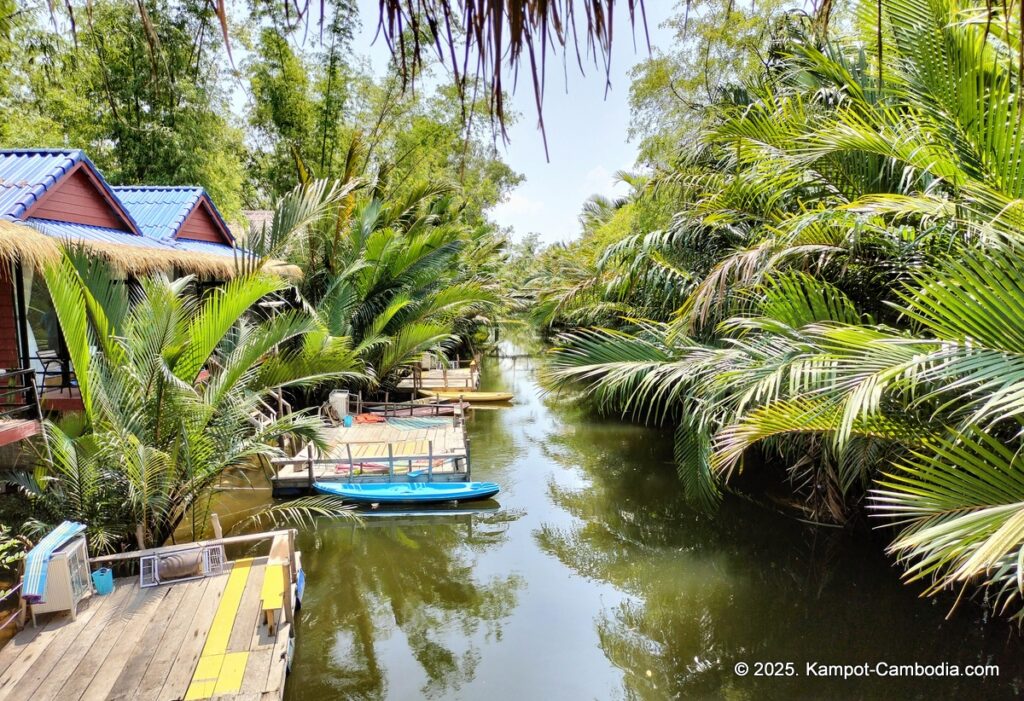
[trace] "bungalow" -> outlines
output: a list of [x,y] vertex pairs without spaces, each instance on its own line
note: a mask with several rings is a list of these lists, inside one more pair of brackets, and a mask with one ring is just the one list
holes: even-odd
[[144,235],[179,250],[231,257],[235,255],[234,238],[227,224],[206,192],[200,187],[126,186],[111,189],[138,223]]
[[160,271],[173,275],[192,274],[205,281],[222,281],[234,275],[238,250],[228,226],[205,191],[194,187],[111,187],[80,149],[22,149],[0,151],[0,447],[38,432],[41,410],[67,411],[82,407],[46,291],[37,272],[45,263],[58,257],[62,241],[71,241],[111,263],[128,278]]

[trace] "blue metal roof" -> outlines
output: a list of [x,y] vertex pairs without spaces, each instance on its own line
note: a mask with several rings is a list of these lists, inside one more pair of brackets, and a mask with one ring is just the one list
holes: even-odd
[[[141,226],[144,234],[168,242],[174,239],[191,211],[205,197],[217,221],[223,228],[224,233],[231,239],[230,231],[213,202],[201,187],[177,186],[119,186],[112,188],[117,197],[121,200]],[[230,252],[231,247],[220,244],[212,244],[224,248]]]
[[0,216],[13,220],[22,219],[27,209],[33,204],[55,183],[83,158],[83,153],[79,150],[27,150],[0,150]]
[[[236,249],[224,244],[179,238],[173,241],[173,248],[200,253],[206,253],[230,257],[234,257]],[[248,255],[243,249],[237,249],[239,255]]]
[[142,228],[144,235],[160,240],[167,241],[172,240],[191,211],[203,194],[202,188],[194,187],[142,187],[124,186],[112,188],[117,197],[122,201]]
[[174,250],[174,246],[159,241],[148,237],[117,230],[83,224],[40,219],[30,218],[24,222],[42,233],[55,238],[74,241],[78,240],[139,247],[166,251]]
[[141,234],[141,230],[126,206],[122,204],[95,166],[80,149],[12,149],[0,151],[0,217],[10,220],[23,220],[28,209],[65,175],[82,161],[93,173],[102,187],[134,232]]
[[182,239],[162,241],[146,236],[140,236],[117,230],[75,223],[29,218],[24,222],[44,234],[65,241],[80,241],[132,246],[161,251],[183,251],[221,256],[232,259],[236,254],[241,257],[248,257],[252,254],[242,248],[234,249],[223,244]]

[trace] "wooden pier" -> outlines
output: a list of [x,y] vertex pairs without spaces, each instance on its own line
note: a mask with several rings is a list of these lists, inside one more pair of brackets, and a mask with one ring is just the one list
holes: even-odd
[[472,391],[478,389],[480,384],[479,357],[466,361],[454,361],[448,366],[425,368],[418,366],[413,367],[410,375],[401,380],[397,386],[401,390],[407,390],[413,392],[423,389],[430,389],[453,390],[462,389]]
[[[279,532],[206,541],[202,545],[252,542],[278,536],[269,556],[228,561],[222,573],[185,581],[141,588],[138,577],[116,579],[113,593],[86,598],[73,619],[67,612],[41,616],[37,627],[28,626],[0,650],[0,701],[68,701],[89,699],[163,701],[195,700],[212,698],[251,701],[275,701],[283,697],[294,621],[300,555],[293,549],[294,531]],[[268,591],[287,583],[280,610],[266,613]],[[149,553],[168,554],[198,545],[192,544],[92,560],[127,560]],[[274,552],[279,542],[287,543],[287,554],[281,559]]]
[[274,473],[271,479],[275,496],[307,492],[314,481],[369,482],[406,481],[420,479],[435,481],[469,481],[471,471],[468,439],[465,434],[462,417],[398,417],[377,423],[327,428],[328,448],[323,454],[307,449],[293,457],[272,460]]

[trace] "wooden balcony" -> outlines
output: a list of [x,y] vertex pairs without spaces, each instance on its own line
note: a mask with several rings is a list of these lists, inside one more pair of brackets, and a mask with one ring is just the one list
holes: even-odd
[[41,433],[42,429],[42,417],[34,371],[30,369],[23,369],[9,372],[0,373],[0,446],[8,445]]

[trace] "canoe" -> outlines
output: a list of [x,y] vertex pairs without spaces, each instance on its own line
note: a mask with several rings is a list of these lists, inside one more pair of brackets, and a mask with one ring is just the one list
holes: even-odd
[[342,497],[346,501],[355,503],[418,504],[457,501],[461,502],[486,499],[495,496],[501,488],[494,482],[413,482],[391,483],[352,483],[314,482],[314,489],[319,493]]
[[480,403],[507,402],[513,400],[513,394],[504,392],[495,392],[473,391],[453,389],[447,390],[420,389],[419,392],[422,397],[438,397],[442,399],[451,399],[458,400],[460,397],[466,401],[472,403]]

